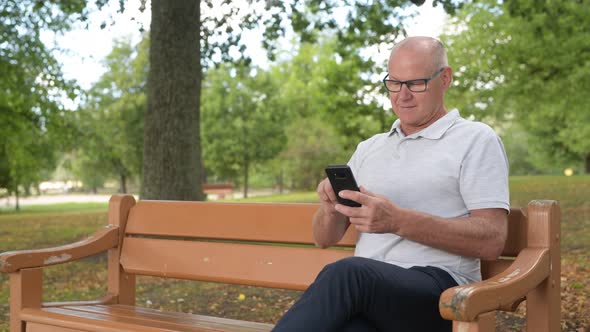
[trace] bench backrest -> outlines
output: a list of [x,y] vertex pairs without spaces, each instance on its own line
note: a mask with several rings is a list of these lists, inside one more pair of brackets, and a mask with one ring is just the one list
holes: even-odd
[[[327,249],[314,248],[311,230],[311,221],[319,205],[313,204],[188,202],[143,200],[131,205],[127,218],[116,212],[110,212],[127,220],[113,222],[125,230],[120,260],[125,273],[186,279],[302,290],[308,287],[318,273],[326,264],[352,255],[357,236],[356,231],[351,227],[337,246]],[[482,262],[482,273],[485,279],[500,272],[510,264],[511,260],[526,244],[526,219],[519,210],[512,210],[510,216],[509,238],[502,259]],[[113,203],[111,209],[118,208]]]

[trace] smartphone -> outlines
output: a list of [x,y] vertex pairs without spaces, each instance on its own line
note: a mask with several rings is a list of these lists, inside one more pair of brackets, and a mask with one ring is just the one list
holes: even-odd
[[325,171],[330,182],[337,197],[338,202],[341,204],[353,207],[359,207],[362,205],[357,202],[347,199],[342,198],[338,195],[341,190],[347,190],[360,191],[358,187],[354,177],[352,171],[348,165],[330,165],[325,168]]

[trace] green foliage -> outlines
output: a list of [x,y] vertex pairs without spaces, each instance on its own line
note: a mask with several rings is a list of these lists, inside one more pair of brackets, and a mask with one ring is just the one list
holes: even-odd
[[276,156],[286,143],[284,128],[287,118],[285,110],[280,107],[277,100],[278,85],[267,72],[259,71],[249,72],[249,68],[222,66],[217,69],[209,71],[203,88],[202,101],[202,132],[205,164],[209,172],[208,177],[212,177],[236,179],[241,176],[247,194],[249,172],[253,166]]
[[[27,0],[3,2],[0,6],[0,30],[4,39],[0,49],[0,70],[3,78],[0,84],[0,130],[16,144],[0,138],[0,162],[0,185],[14,190],[19,184],[27,185],[37,181],[55,167],[60,153],[77,150],[69,156],[76,156],[72,167],[90,188],[98,187],[107,177],[117,176],[121,181],[123,191],[126,178],[140,176],[143,162],[143,116],[146,106],[144,91],[146,73],[148,69],[146,52],[144,62],[132,60],[142,52],[117,43],[113,52],[105,62],[109,70],[89,94],[82,115],[64,111],[58,100],[64,95],[74,98],[80,92],[75,85],[62,79],[60,66],[40,39],[41,31],[66,32],[77,21],[85,22],[92,8],[102,9],[110,0],[96,0],[91,2],[54,0],[42,2]],[[337,41],[330,49],[332,54],[339,53],[339,57],[325,57],[319,62],[326,65],[326,72],[316,71],[333,83],[310,84],[308,88],[314,87],[333,90],[333,95],[323,97],[322,120],[332,123],[347,140],[343,143],[348,150],[376,127],[384,128],[384,112],[367,98],[371,93],[367,80],[360,73],[372,72],[374,64],[359,57],[359,49],[379,43],[389,43],[403,31],[401,24],[405,18],[402,9],[422,1],[379,1],[369,4],[362,1],[347,3],[343,8],[339,2],[299,1],[289,4],[279,1],[254,1],[251,6],[234,5],[226,1],[220,6],[208,0],[202,2],[199,25],[201,40],[195,39],[201,51],[188,53],[201,55],[201,64],[205,67],[226,62],[247,66],[250,62],[245,52],[247,46],[241,38],[248,30],[263,29],[265,37],[263,43],[271,59],[275,56],[279,40],[289,28],[284,24],[290,20],[301,41],[320,41],[325,32],[337,35]],[[443,4],[449,12],[455,8],[452,0],[435,0],[434,4]],[[337,16],[348,16],[348,20],[334,21]],[[119,1],[119,11],[125,10],[125,2]],[[189,113],[198,108],[198,101],[196,107],[189,107],[184,111]],[[349,110],[353,110],[359,116],[350,116]],[[374,119],[379,119],[380,126],[375,125]],[[313,90],[316,95],[323,90]]]
[[[345,3],[346,11],[335,12],[343,3],[336,1],[313,1],[296,1],[287,5],[281,1],[252,1],[249,6],[232,5],[228,0],[217,6],[211,1],[206,1],[199,7],[202,11],[193,9],[194,2],[181,2],[169,8],[166,2],[152,1],[151,62],[148,89],[148,109],[146,113],[144,141],[144,167],[142,196],[150,198],[185,199],[199,199],[202,168],[199,135],[199,128],[209,128],[209,125],[202,126],[197,112],[197,127],[192,126],[194,111],[200,109],[200,99],[193,100],[185,91],[194,91],[202,79],[202,70],[213,63],[232,62],[238,64],[238,68],[247,67],[251,61],[245,54],[246,46],[241,39],[242,33],[257,28],[263,30],[266,38],[263,44],[272,60],[280,36],[284,36],[286,28],[282,21],[290,21],[303,42],[315,42],[323,30],[339,33],[337,51],[342,59],[354,59],[363,72],[372,67],[372,61],[362,60],[358,52],[363,47],[380,43],[391,43],[399,34],[403,16],[399,7],[411,5],[405,0],[375,1],[369,4],[364,1]],[[224,166],[224,172],[238,168],[242,169],[246,191],[250,156],[242,155],[240,163],[233,162]],[[179,121],[174,128],[180,137],[160,133],[171,131],[167,124]],[[169,158],[186,167],[164,167]],[[202,31],[193,39],[180,31],[186,31],[188,26],[189,31]],[[188,140],[195,145],[182,145],[171,147],[174,141]],[[437,0],[448,9],[453,7],[453,0]],[[190,57],[197,54],[201,56],[200,66],[196,66]],[[339,117],[338,122],[350,123],[353,129],[359,129],[355,121],[344,121]],[[196,82],[184,76],[188,73],[194,73],[197,77]],[[335,17],[346,15],[347,19],[337,23]],[[357,85],[354,91],[355,95],[365,87]],[[214,155],[227,148],[216,147]],[[176,77],[174,81],[169,78],[170,73]],[[361,105],[369,105],[363,98]],[[196,20],[190,14],[199,14]],[[238,125],[245,129],[249,125]],[[267,158],[253,152],[262,159]]]
[[[323,176],[324,165],[346,162],[359,142],[376,133],[387,130],[393,120],[393,114],[379,106],[367,96],[375,92],[376,86],[363,77],[363,65],[358,58],[342,59],[336,55],[336,40],[326,40],[316,46],[306,43],[296,46],[290,58],[272,66],[269,70],[255,69],[256,76],[248,75],[245,68],[229,65],[208,72],[203,85],[202,105],[204,161],[208,171],[209,182],[216,178],[236,181],[238,177],[245,178],[246,165],[255,164],[263,167],[254,169],[248,165],[248,169],[273,175],[279,188],[288,185],[300,189],[312,189]],[[247,135],[252,135],[252,128],[256,128],[257,134],[266,139],[253,141]],[[253,162],[258,150],[263,150],[267,154]],[[262,77],[265,84],[253,84]],[[251,155],[244,157],[244,152],[249,150]],[[261,163],[273,157],[272,162]]]
[[466,114],[472,114],[479,119],[490,117],[502,119],[513,119],[534,138],[529,141],[535,166],[543,170],[549,163],[561,167],[586,163],[585,170],[590,172],[590,115],[588,111],[587,92],[590,86],[590,41],[587,37],[590,26],[590,7],[586,1],[529,1],[525,0],[509,1],[503,4],[490,0],[471,3],[460,11],[453,27],[459,32],[450,30],[446,40],[450,50],[450,59],[455,61],[456,75],[455,86],[451,91],[451,104],[458,107]]
[[[0,178],[0,185],[12,191],[18,191],[18,186],[27,186],[40,180],[40,176],[55,167],[57,150],[62,148],[71,124],[66,120],[68,116],[60,104],[59,100],[63,94],[73,98],[76,92],[74,85],[64,80],[61,73],[61,66],[54,58],[52,52],[41,40],[41,31],[62,32],[68,30],[77,19],[85,19],[88,12],[86,1],[41,1],[25,0],[23,1],[4,1],[0,3],[0,31],[2,38],[0,45],[0,130],[0,151],[2,174]],[[96,5],[100,8],[105,1],[96,1]]]
[[516,122],[507,122],[500,130],[500,135],[504,144],[509,163],[509,170],[511,175],[529,175],[547,173],[554,170],[547,167],[543,168],[535,166],[534,160],[529,148],[530,142],[533,138]]
[[377,104],[374,95],[382,93],[381,86],[369,80],[365,63],[358,57],[339,58],[336,54],[339,46],[334,39],[326,38],[321,43],[314,45],[306,43],[300,45],[290,61],[285,62],[273,68],[274,74],[282,78],[281,100],[291,116],[300,117],[318,116],[322,121],[331,125],[343,139],[342,144],[351,155],[358,142],[367,138],[378,132],[386,131],[393,121],[393,112],[385,110]]
[[280,157],[281,169],[284,173],[286,183],[291,185],[288,187],[299,190],[311,190],[315,189],[317,185],[325,176],[324,169],[326,165],[333,164],[341,164],[346,163],[350,156],[343,148],[342,138],[330,124],[322,121],[318,116],[296,119],[286,130],[288,138],[288,143],[286,149],[282,152]]
[[77,113],[79,136],[77,140],[78,144],[72,163],[73,172],[83,181],[85,188],[94,189],[101,187],[107,178],[115,177],[121,181],[121,191],[126,191],[126,180],[131,177],[140,178],[142,166],[143,142],[143,116],[146,108],[145,87],[148,68],[148,54],[149,40],[145,39],[136,45],[131,45],[130,39],[116,40],[111,53],[104,60],[107,70],[91,88],[81,108]]
[[[338,38],[339,47],[338,51],[340,55],[346,57],[347,54],[357,54],[358,49],[383,43],[390,45],[401,35],[405,33],[401,22],[408,18],[403,10],[414,5],[422,5],[424,0],[389,0],[367,1],[350,1],[344,2],[336,0],[300,0],[290,3],[291,17],[293,30],[301,36],[301,42],[316,43],[320,38],[320,31],[332,31]],[[441,4],[447,12],[453,12],[457,6],[457,1],[449,0],[433,0],[434,7]]]

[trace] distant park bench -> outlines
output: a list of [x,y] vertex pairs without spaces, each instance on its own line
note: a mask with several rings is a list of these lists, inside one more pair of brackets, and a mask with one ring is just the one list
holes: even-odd
[[[281,204],[157,201],[137,201],[131,196],[112,196],[109,207],[109,225],[86,240],[56,248],[3,253],[0,257],[0,272],[10,273],[10,323],[12,332],[37,331],[270,331],[273,325],[177,312],[166,312],[136,306],[136,276],[141,275],[299,290],[306,289],[325,265],[351,255],[357,236],[353,228],[349,229],[337,248],[320,249],[313,246],[310,222],[319,204]],[[454,331],[495,331],[494,310],[512,311],[526,298],[527,332],[560,331],[560,290],[559,207],[555,201],[531,201],[525,213],[513,208],[509,217],[509,235],[501,259],[481,262],[484,281],[449,289],[442,294],[439,307],[442,316],[453,321]],[[103,251],[108,251],[108,282],[106,296],[96,301],[60,303],[42,303],[42,267],[74,261]]]
[[201,186],[203,186],[203,192],[208,195],[212,194],[217,196],[215,197],[221,199],[226,198],[227,195],[232,195],[234,190],[234,185],[231,183],[205,183]]

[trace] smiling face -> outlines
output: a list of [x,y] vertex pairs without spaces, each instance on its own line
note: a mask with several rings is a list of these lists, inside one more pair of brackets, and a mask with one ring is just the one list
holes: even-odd
[[446,114],[446,110],[444,106],[444,94],[450,85],[452,78],[452,70],[447,65],[442,45],[434,39],[422,37],[404,39],[392,52],[388,64],[389,79],[403,81],[425,78],[429,78],[443,67],[442,72],[427,83],[427,89],[423,92],[411,92],[404,83],[400,92],[390,92],[390,100],[394,111],[400,120],[402,130],[407,136],[427,127]]

